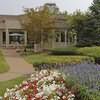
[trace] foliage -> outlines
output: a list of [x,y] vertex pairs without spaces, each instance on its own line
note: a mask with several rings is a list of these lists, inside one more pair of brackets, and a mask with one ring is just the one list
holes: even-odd
[[67,26],[68,34],[68,39],[69,37],[71,32],[73,32],[77,34],[77,41],[79,45],[79,42],[81,45],[82,43],[80,43],[82,41],[80,40],[84,40],[84,31],[85,23],[87,19],[88,18],[87,13],[83,13],[79,10],[75,11],[73,14],[65,16],[67,17],[67,21],[68,27]]
[[6,90],[6,88],[11,88],[16,84],[20,84],[20,82],[21,82],[26,78],[22,77],[18,77],[20,78],[12,79],[14,80],[4,81],[0,82],[0,96],[4,96],[3,95]]
[[96,45],[100,45],[100,38],[99,40],[100,36],[100,1],[98,0],[94,0],[92,4],[89,8],[89,11],[85,12],[87,13],[82,13],[80,10],[76,11],[71,15],[67,15],[68,33],[70,32],[68,31],[72,31],[74,30],[77,34],[77,46],[82,46],[80,47],[89,46]]
[[19,85],[18,85],[12,89],[7,89],[7,90],[4,94],[4,99],[9,100],[21,100],[19,99],[28,100],[47,100],[45,99],[50,100],[74,100],[75,96],[73,92],[72,94],[71,87],[69,88],[66,87],[66,83],[65,80],[64,75],[63,75],[60,73],[56,71],[46,70],[42,70],[38,72],[34,72],[28,79],[29,80],[24,81]]
[[0,52],[0,73],[3,73],[8,71],[9,70],[9,66],[6,61],[1,51]]
[[84,86],[82,86],[78,84],[74,85],[73,89],[74,89],[78,92],[75,94],[79,94],[77,95],[76,96],[75,100],[99,100],[100,95],[99,97],[99,91],[96,93],[95,94],[92,90],[92,92],[88,90],[89,89]]
[[84,55],[86,56],[95,57],[100,57],[100,47],[96,47],[98,46],[94,47],[89,47],[79,48],[78,51],[79,52]]
[[24,56],[25,60],[28,61],[28,62],[34,64],[32,65],[36,64],[47,63],[64,63],[71,64],[75,64],[88,60],[92,60],[93,62],[93,58],[86,56],[56,56],[40,53],[42,54],[38,54],[28,55]]
[[95,90],[99,90],[100,80],[99,74],[100,68],[100,66],[95,64],[94,63],[89,61],[84,61],[86,62],[83,62],[79,64],[74,64],[58,63],[47,63],[35,64],[34,66],[36,70],[42,70],[46,69],[50,70],[48,69],[52,70],[50,69],[54,70],[58,70],[63,73],[67,76],[71,77],[71,79],[73,79],[80,83],[81,84],[88,87],[89,89],[94,91]]
[[94,57],[96,63],[100,64],[100,47],[86,47],[78,49],[78,53],[79,51],[82,55],[87,56]]
[[52,49],[50,50],[50,54],[55,55],[79,55],[79,52],[77,52],[77,48],[75,47],[69,47],[71,46],[64,48],[58,48]]
[[[86,42],[86,45],[86,46],[91,45],[100,45],[100,1],[98,0],[94,0],[92,4],[89,8],[91,9],[89,10],[90,12],[86,14],[87,18],[86,19],[84,22],[83,30],[80,31],[80,34],[82,31],[82,35],[79,37],[81,37],[80,40],[82,40],[78,42],[81,44],[79,45],[84,44],[84,47]],[[85,42],[83,42],[84,40]]]
[[[24,95],[26,92],[26,95],[29,95],[29,93],[31,94],[31,92],[34,93],[34,94],[37,93],[37,92],[36,88],[38,88],[38,87],[35,88],[34,91],[34,92],[33,92],[32,91],[33,91],[33,89],[32,86],[34,87],[34,85],[31,84],[35,84],[36,87],[36,83],[38,82],[38,86],[41,87],[43,83],[46,84],[42,86],[45,87],[47,84],[48,86],[49,87],[52,83],[54,84],[53,85],[56,84],[60,84],[60,82],[62,86],[59,87],[62,88],[64,86],[69,89],[66,91],[70,91],[68,90],[72,91],[69,93],[73,94],[74,92],[75,96],[74,100],[99,100],[100,95],[99,92],[97,92],[89,91],[87,87],[86,89],[86,87],[81,85],[76,81],[75,81],[71,78],[64,75],[64,74],[62,75],[61,73],[50,71],[49,72],[50,75],[48,77],[48,73],[44,70],[44,72],[42,69],[41,73],[40,72],[32,74],[30,78],[28,78],[28,80],[22,82],[23,79],[19,78],[16,80],[18,80],[17,82],[18,84],[21,83],[23,84],[20,84],[20,89],[21,89],[21,85],[23,89],[21,90],[24,90],[24,94],[23,92],[21,95]],[[7,81],[7,83],[9,83],[7,87],[10,88],[12,88],[14,84],[16,84],[16,81],[14,80],[10,81]],[[55,96],[57,94],[54,91],[50,97],[51,98]],[[10,91],[12,91],[9,89],[6,90],[10,90],[7,92],[8,94],[5,94],[5,96],[9,95],[11,96],[12,94],[13,93],[9,94]],[[35,77],[37,77],[41,78],[42,76],[42,79],[38,80],[39,81],[33,81],[38,78]],[[15,95],[18,97],[20,96],[20,93],[22,92],[16,92],[16,94],[19,93],[19,95]],[[46,93],[46,94],[51,92],[50,91],[49,89],[49,91],[43,91]],[[3,81],[2,85],[0,82],[1,86],[3,85],[3,87],[5,83]],[[17,90],[18,90],[19,86],[19,85],[16,85]],[[43,94],[40,94],[35,97],[39,97]],[[30,91],[26,91],[26,90],[31,89],[32,87],[32,90],[31,91]],[[39,73],[41,74],[40,75],[34,75],[37,74]],[[52,82],[54,82],[54,81],[51,80],[55,79],[55,81],[55,83]],[[55,88],[53,87],[51,87],[51,90]],[[51,76],[55,77],[56,78],[52,78]],[[46,89],[45,90],[47,89],[48,90],[48,88],[44,88]],[[13,91],[14,88],[11,90]],[[73,96],[74,98],[74,95],[70,95]],[[44,76],[46,78],[43,78]],[[67,85],[62,85],[65,84]],[[72,100],[74,99],[69,99]],[[57,77],[57,81],[56,79]],[[2,94],[4,94],[3,92]],[[29,86],[31,87],[28,87]]]
[[49,11],[45,6],[42,10],[40,9],[36,10],[38,9],[32,9],[34,8],[30,9],[25,9],[25,18],[23,22],[22,23],[22,24],[25,30],[26,28],[27,32],[30,34],[30,37],[28,37],[36,43],[39,43],[40,41],[44,41],[48,38],[50,34],[48,34],[45,32],[45,29],[48,29],[46,31],[49,33],[50,33],[50,30],[47,28],[52,26],[52,21],[54,20],[50,17],[51,15]]
[[99,41],[100,35],[100,0],[93,0],[93,3],[91,7],[90,5],[91,16],[91,20],[93,23],[91,29],[93,29],[92,32],[93,33],[95,34],[95,40],[97,45],[100,45],[100,39]]

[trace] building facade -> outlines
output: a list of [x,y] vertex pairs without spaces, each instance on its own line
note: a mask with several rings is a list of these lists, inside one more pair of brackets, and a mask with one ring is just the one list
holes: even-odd
[[[15,45],[22,46],[26,46],[28,42],[27,40],[30,40],[27,38],[29,37],[27,36],[31,34],[26,34],[28,33],[23,29],[21,22],[21,18],[22,20],[24,16],[20,15],[0,15],[0,46],[8,47],[17,46]],[[67,47],[65,46],[70,45],[71,41],[71,39],[69,37],[67,30],[67,25],[66,21],[67,22],[65,17],[62,13],[61,15],[58,8],[55,3],[51,4],[48,3],[44,5],[44,6],[48,7],[52,14],[53,13],[57,13],[51,17],[54,17],[55,21],[54,19],[54,23],[53,27],[50,27],[51,31],[54,35],[54,37],[52,37],[52,38],[49,42],[48,44],[48,42],[44,43],[44,47],[48,48],[55,47]],[[72,39],[73,43],[76,43],[76,39],[77,41],[76,37],[73,37],[72,35]]]
[[27,33],[22,27],[22,26],[20,22],[20,17],[22,16],[10,15],[0,15],[0,46],[5,46],[6,47],[13,46],[17,44],[18,45],[26,45],[27,43]]
[[[42,8],[43,10],[43,7],[47,7],[49,11],[50,13],[51,11],[52,16],[50,16],[54,19],[52,29],[51,27],[52,32],[54,35],[54,37],[50,40],[53,41],[48,44],[52,43],[51,47],[57,48],[58,47],[65,47],[72,44],[72,45],[77,43],[77,39],[76,34],[75,32],[69,33],[67,29],[68,27],[67,20],[66,16],[62,13],[61,13],[59,9],[56,5],[55,3],[46,3]],[[47,47],[46,45],[45,47]]]

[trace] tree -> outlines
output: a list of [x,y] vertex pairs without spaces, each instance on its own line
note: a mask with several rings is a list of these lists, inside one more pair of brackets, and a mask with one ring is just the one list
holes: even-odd
[[39,33],[40,29],[39,26],[40,28],[40,18],[37,12],[33,9],[25,9],[25,13],[24,18],[22,24],[23,28],[27,31],[30,37],[28,37],[36,43],[40,42],[40,31]]
[[52,20],[54,19],[51,18],[51,14],[48,9],[49,8],[44,7],[43,9],[38,8],[40,9],[32,9],[34,8],[30,9],[25,9],[25,16],[24,14],[25,17],[23,22],[22,23],[22,24],[24,28],[29,34],[31,36],[32,40],[34,40],[35,43],[41,43],[41,41],[43,45],[43,42],[47,40],[50,34],[48,33],[50,33],[49,30],[50,32],[49,27],[53,26],[52,25]]
[[75,32],[77,35],[77,39],[78,43],[83,39],[84,33],[84,26],[86,19],[87,21],[87,17],[86,13],[83,13],[79,10],[75,11],[73,14],[67,15],[67,28],[69,36],[70,36],[70,33],[73,33],[73,36]]
[[91,29],[92,27],[92,32],[90,32],[95,34],[95,41],[96,43],[94,44],[98,45],[99,44],[100,46],[100,0],[94,0],[92,6],[90,6],[91,15],[90,18],[91,23],[92,21]]
[[67,21],[67,29],[70,36],[70,32],[73,32],[73,29],[76,34],[77,32],[77,41],[78,45],[83,46],[99,45],[100,45],[100,0],[94,0],[92,4],[89,8],[89,11],[85,12],[86,13],[83,13],[79,10],[76,11],[72,14],[68,15],[68,14],[66,15]]

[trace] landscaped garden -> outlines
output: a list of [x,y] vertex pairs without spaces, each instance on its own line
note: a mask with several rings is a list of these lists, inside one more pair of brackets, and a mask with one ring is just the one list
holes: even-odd
[[6,61],[1,51],[0,52],[0,73],[3,73],[8,71],[9,70],[9,66]]
[[[25,13],[26,17],[22,22],[23,28],[27,31],[28,35],[28,41],[30,45],[25,47],[24,52],[20,52],[22,57],[29,63],[32,64],[35,70],[33,74],[30,75],[27,79],[22,77],[10,81],[0,82],[0,95],[3,97],[0,97],[1,100],[100,100],[100,4],[99,0],[93,0],[92,4],[86,12],[76,11],[71,14],[66,13],[57,11],[52,12],[46,9],[45,8],[40,10],[38,9],[25,9]],[[0,73],[7,71],[8,69],[7,63],[6,63],[4,58],[1,52],[0,53]],[[60,47],[64,46],[66,47],[60,48],[53,48],[54,46],[56,47],[56,45]],[[52,49],[47,50],[48,46],[52,47]],[[66,23],[65,27],[62,26]],[[46,42],[49,44],[45,45],[45,43]],[[47,51],[45,52],[42,50],[46,50]],[[75,45],[76,46],[71,46],[71,45]],[[31,53],[29,52],[32,51]],[[37,52],[40,51],[42,52]]]
[[[95,61],[96,57],[99,57],[100,49],[100,47],[88,47],[80,48],[72,47],[69,47],[65,48],[58,48],[50,50],[49,49],[49,53],[33,54],[24,56],[24,57],[28,62],[34,64],[32,65],[40,70],[43,69],[54,69],[58,70],[62,73],[63,73],[71,79],[75,81],[79,82],[79,84],[88,88],[88,92],[92,91],[91,94],[98,93],[95,95],[97,98],[93,100],[99,100],[100,94],[99,96],[100,82],[100,65],[94,63],[96,63]],[[88,99],[82,99],[84,100],[88,100]],[[89,100],[92,100],[90,98]]]
[[4,96],[3,99],[6,100],[99,100],[99,94],[95,92],[95,94],[91,92],[91,93],[87,91],[89,90],[82,86],[80,86],[77,82],[77,84],[72,80],[68,78],[63,74],[62,74],[57,71],[45,70],[40,70],[42,71],[38,72],[37,71],[30,76],[26,81],[24,81],[19,85],[17,85],[11,89],[7,89],[5,93],[4,92]]
[[[12,80],[4,81],[0,82],[0,96],[3,96],[7,88],[13,88],[15,84],[16,85],[20,84],[24,79],[25,81],[25,77],[19,77],[17,78]],[[1,99],[0,98],[0,100],[1,100]]]
[[[38,72],[36,71],[37,74],[32,74],[30,78],[23,82],[22,81],[23,79],[24,78],[20,78],[10,81],[4,82],[0,82],[0,95],[4,96],[3,95],[5,93],[5,94],[4,97],[8,100],[9,100],[9,98],[15,98],[15,94],[17,98],[22,98],[26,100],[26,98],[33,98],[37,100],[37,98],[40,100],[42,99],[40,98],[53,98],[55,100],[54,98],[59,98],[56,100],[68,100],[66,99],[60,99],[63,98],[68,98],[70,94],[75,98],[67,99],[70,100],[99,100],[100,94],[99,96],[100,82],[100,67],[99,65],[95,65],[95,57],[99,57],[99,55],[95,56],[96,54],[100,52],[100,48],[98,47],[89,47],[79,48],[73,47],[69,47],[67,48],[58,48],[47,51],[49,52],[41,53],[31,53],[30,56],[28,52],[26,56],[24,52],[24,54],[23,56],[26,61],[34,65],[32,66],[34,67],[40,71]],[[40,81],[41,81],[43,77],[38,80],[34,80],[37,78],[38,79],[39,77],[37,76],[42,76],[38,74],[41,73],[41,70],[47,70],[47,72],[52,70],[52,73],[56,71],[55,70],[61,73],[61,75],[65,75],[65,83],[64,83],[66,87],[69,91],[66,91],[67,95],[64,95],[60,96],[57,91],[55,91],[50,88],[52,90],[48,96],[48,94],[46,95],[44,91],[44,89],[40,89],[44,84],[47,86],[48,85],[51,87],[53,81],[48,80],[48,83],[45,79],[42,84]],[[13,88],[12,88],[14,85],[15,84],[21,83],[22,82],[22,84],[21,85],[17,85]],[[61,84],[57,81],[56,85],[60,85]],[[45,73],[44,75],[45,77],[49,77],[49,75],[45,76]],[[6,88],[11,88],[13,89],[7,89],[7,91]],[[42,90],[37,92],[38,89]],[[91,54],[93,55],[89,55],[89,53]],[[49,91],[48,89],[45,91]],[[12,93],[11,94],[11,95],[8,94]],[[45,95],[47,96],[45,97],[44,95]],[[35,84],[37,83],[38,85]],[[5,91],[6,89],[6,93],[5,92]],[[20,91],[19,93],[17,92]],[[96,53],[95,51],[96,49]],[[55,79],[54,81],[56,81]],[[48,100],[50,99],[46,99]],[[52,80],[52,77],[51,78]],[[6,84],[7,83],[9,84]],[[54,88],[55,90],[55,87]],[[18,99],[15,99],[16,100]]]
[[24,56],[25,60],[32,64],[36,64],[47,63],[61,63],[74,64],[81,63],[81,62],[89,60],[93,61],[95,60],[91,57],[85,56],[76,55],[78,56],[71,55],[71,56],[66,55],[68,56],[64,55],[59,56],[55,55],[50,55],[46,53],[39,53],[41,54],[36,54],[28,55]]
[[78,51],[79,52],[83,55],[87,56],[92,57],[94,58],[96,63],[100,63],[100,47],[98,46],[94,47],[89,47],[79,48]]

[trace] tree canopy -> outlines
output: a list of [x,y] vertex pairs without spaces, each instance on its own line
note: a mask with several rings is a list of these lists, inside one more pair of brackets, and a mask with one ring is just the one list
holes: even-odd
[[[67,11],[64,13],[59,13],[59,14],[63,14],[66,18],[67,19],[66,22],[68,35],[69,34],[73,32],[77,33],[77,38],[78,44],[89,46],[92,45],[100,45],[100,0],[93,0],[93,2],[91,6],[89,7],[89,11],[88,11],[84,13],[79,10],[76,11],[72,14],[68,14]],[[31,34],[32,35],[30,35],[35,42],[41,42],[41,40],[43,41],[47,39],[48,39],[48,37],[52,34],[48,34],[51,33],[49,29],[51,27],[54,25],[55,19],[50,15],[54,15],[56,14],[57,16],[58,12],[51,13],[50,10],[51,9],[48,9],[45,5],[43,9],[39,8],[41,9],[27,9],[25,10],[25,14],[26,18],[23,24],[23,26],[27,31],[27,32]],[[48,32],[43,32],[46,31]]]
[[38,43],[42,40],[40,39],[44,40],[45,39],[50,35],[44,32],[45,28],[47,32],[48,30],[49,32],[49,28],[47,31],[47,28],[51,26],[52,20],[50,16],[51,16],[51,15],[48,9],[44,7],[44,9],[40,10],[42,9],[32,9],[34,8],[30,9],[25,9],[25,18],[23,23],[22,24],[24,28],[25,29],[26,29],[28,33],[29,33],[31,37],[34,41],[34,42]]

